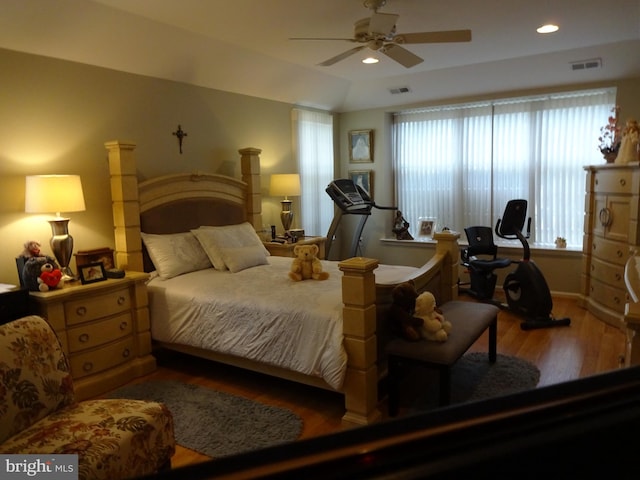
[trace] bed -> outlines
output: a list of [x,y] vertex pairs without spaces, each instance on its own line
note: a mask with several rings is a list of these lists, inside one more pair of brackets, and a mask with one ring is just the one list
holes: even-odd
[[[336,262],[323,260],[323,268],[331,273],[327,281],[292,282],[286,275],[292,259],[258,254],[259,249],[247,229],[261,230],[260,148],[239,149],[242,179],[200,172],[167,175],[138,182],[133,142],[111,141],[104,144],[108,150],[117,265],[126,270],[152,272],[148,285],[152,339],[161,347],[314,386],[341,392],[345,398],[344,422],[363,425],[375,422],[382,417],[378,408],[378,381],[387,373],[383,353],[388,334],[385,313],[391,302],[391,291],[396,284],[413,278],[418,288],[432,291],[440,303],[457,297],[458,233],[441,231],[433,236],[437,242],[435,254],[420,268],[379,265],[378,260],[358,257]],[[227,245],[212,257],[201,239],[212,265],[226,259],[229,270],[208,267],[161,278],[145,247],[154,241],[177,236],[183,240],[201,230],[219,243],[222,234],[246,235],[247,243]],[[195,301],[199,298],[212,298],[206,306]],[[302,307],[292,301],[296,298],[304,300]],[[169,324],[170,317],[178,318],[177,323]]]

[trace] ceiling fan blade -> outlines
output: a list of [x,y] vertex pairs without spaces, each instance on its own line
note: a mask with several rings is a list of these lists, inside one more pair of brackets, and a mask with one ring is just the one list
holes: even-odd
[[399,44],[412,44],[435,43],[471,42],[471,30],[454,30],[444,31],[422,32],[415,33],[397,34],[392,41]]
[[351,49],[341,54],[331,58],[317,65],[321,66],[330,66],[350,56],[367,47],[367,45],[363,45]]
[[383,53],[389,57],[402,65],[407,68],[410,68],[424,61],[422,58],[403,48],[396,44],[392,44],[384,45],[379,51]]
[[399,15],[394,14],[390,14],[374,13],[371,17],[369,21],[369,34],[381,34],[385,36],[391,34],[396,24]]
[[293,38],[289,38],[289,40],[311,40],[316,41],[320,40],[322,41],[327,40],[338,41],[342,41],[357,42],[357,40],[353,38],[330,38],[324,37],[320,38],[306,37],[291,37]]

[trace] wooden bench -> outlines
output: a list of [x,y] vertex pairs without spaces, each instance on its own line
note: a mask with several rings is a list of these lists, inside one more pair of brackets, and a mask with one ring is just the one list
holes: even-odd
[[493,364],[496,360],[497,338],[497,316],[500,309],[493,305],[481,303],[458,301],[451,301],[439,306],[446,319],[452,323],[452,330],[447,341],[442,343],[426,341],[411,342],[400,338],[392,339],[386,347],[386,351],[388,359],[388,404],[389,416],[397,416],[399,404],[399,381],[402,367],[410,365],[418,365],[437,369],[439,373],[439,405],[444,406],[450,404],[451,384],[451,368],[488,328],[489,338],[488,361]]

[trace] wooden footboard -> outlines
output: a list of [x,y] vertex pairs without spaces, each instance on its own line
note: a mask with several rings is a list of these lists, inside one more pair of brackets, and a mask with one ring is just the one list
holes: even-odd
[[[138,183],[134,154],[136,145],[131,142],[112,141],[105,143],[109,157],[117,267],[137,272],[144,268],[143,251],[140,232],[143,224],[147,233],[172,233],[189,230],[204,224],[215,225],[248,221],[257,229],[262,228],[261,214],[259,149],[249,148],[240,150],[242,171],[242,181],[223,176],[197,173],[169,176]],[[348,358],[344,388],[346,414],[342,417],[345,423],[363,425],[377,421],[382,417],[378,407],[378,383],[386,372],[386,362],[382,354],[388,335],[387,311],[390,304],[393,285],[376,285],[375,276],[378,260],[357,257],[340,262],[339,267],[343,274],[342,286],[344,329],[344,342]],[[432,291],[440,303],[457,298],[458,233],[448,231],[433,234],[437,243],[435,255],[412,275],[418,289]],[[249,361],[177,345],[163,345],[164,347],[311,385],[329,388],[322,380]],[[184,217],[179,228],[175,222],[164,229],[153,219],[169,217],[157,209],[168,203],[182,212],[175,204],[185,200],[209,202],[206,208],[196,208],[189,203],[189,211],[217,213],[217,217],[205,220],[200,215],[191,226]],[[221,212],[239,211],[234,220],[219,218]]]
[[[386,359],[383,354],[385,345],[389,338],[387,311],[392,301],[391,292],[395,285],[376,285],[375,280],[375,270],[378,266],[378,260],[360,257],[356,257],[340,262],[339,267],[343,274],[342,282],[344,343],[347,354],[347,371],[344,387],[346,413],[343,418],[343,422],[361,425],[377,422],[382,416],[378,408],[379,398],[379,382],[386,374]],[[416,272],[405,280],[413,279],[419,291],[432,291],[440,303],[457,298],[458,241],[459,233],[447,231],[434,234],[434,239],[438,241],[435,255]]]

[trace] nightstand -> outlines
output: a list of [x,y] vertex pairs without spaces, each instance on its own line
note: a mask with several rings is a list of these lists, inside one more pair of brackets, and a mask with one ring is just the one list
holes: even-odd
[[319,237],[308,236],[300,238],[296,243],[263,242],[270,254],[275,256],[294,257],[293,250],[296,245],[305,245],[314,244],[318,246],[319,250],[317,257],[320,259],[325,259],[325,249],[326,237]]
[[134,378],[152,372],[156,367],[155,359],[151,354],[151,340],[146,283],[147,273],[128,272],[124,278],[107,280],[84,285],[79,282],[68,283],[63,288],[44,292],[29,292],[32,312],[45,318],[56,332],[70,363],[77,401],[99,395],[126,383]]

